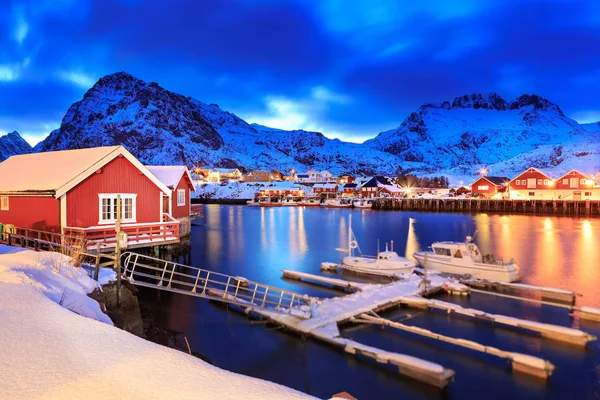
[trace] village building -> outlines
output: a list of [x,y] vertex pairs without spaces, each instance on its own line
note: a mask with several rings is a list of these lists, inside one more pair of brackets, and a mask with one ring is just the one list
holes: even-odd
[[595,184],[594,179],[576,170],[572,170],[556,180],[556,199],[573,200],[580,200],[600,198],[598,195],[598,190],[594,188]]
[[511,199],[551,199],[555,198],[556,183],[554,179],[537,168],[531,167],[511,180],[509,183],[509,194]]
[[314,170],[310,170],[303,174],[299,174],[295,175],[295,181],[299,183],[323,183],[334,182],[336,181],[331,173],[327,171],[322,171],[318,172]]
[[[115,225],[120,216],[121,230],[127,234],[129,247],[139,247],[157,244],[177,243],[180,238],[180,222],[163,210],[165,198],[172,196],[172,191],[122,146],[111,146],[85,149],[26,154],[11,157],[0,164],[0,223],[32,230],[60,233],[101,244],[102,249],[109,249],[116,244]],[[119,197],[121,201],[121,216],[117,215]]]
[[239,169],[237,168],[216,168],[214,169],[218,174],[220,183],[221,182],[225,182],[230,180],[239,181],[241,180],[243,175]]
[[268,171],[255,170],[257,171],[250,171],[247,175],[246,173],[245,180],[247,182],[268,182],[272,180],[271,173]]
[[294,178],[294,181],[298,183],[307,183],[311,182],[309,174],[296,174]]
[[360,187],[360,197],[366,198],[381,197],[391,196],[394,197],[400,197],[404,191],[399,188],[392,183],[389,179],[381,176],[375,176],[369,180]]
[[281,196],[301,197],[304,196],[304,192],[301,186],[292,182],[275,182],[260,190],[257,195],[262,197]]
[[488,198],[486,199],[495,198],[502,198],[503,196],[507,196],[508,183],[510,180],[509,178],[500,176],[482,176],[475,181],[475,182],[471,184],[472,190],[472,195],[475,197]]
[[471,193],[471,187],[469,186],[461,186],[459,187],[450,189],[449,191],[449,195],[450,194],[457,197],[459,196],[468,195]]
[[337,195],[338,189],[338,185],[334,183],[317,183],[313,185],[313,192],[315,196],[321,196],[334,197]]
[[163,197],[163,214],[169,215],[180,222],[180,235],[185,236],[189,235],[191,228],[191,194],[195,189],[192,177],[186,166],[146,166],[159,180],[171,190],[171,195]]
[[349,175],[343,174],[345,175],[340,175],[336,180],[336,182],[340,185],[344,185],[348,183],[352,184],[353,183],[355,182],[355,177]]
[[343,187],[343,192],[342,196],[347,197],[354,197],[359,195],[360,191],[357,184],[355,183],[346,183]]

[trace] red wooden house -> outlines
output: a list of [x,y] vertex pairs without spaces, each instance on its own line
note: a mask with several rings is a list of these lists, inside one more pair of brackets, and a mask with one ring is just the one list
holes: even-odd
[[508,188],[508,183],[510,179],[506,177],[488,176],[482,176],[471,185],[472,189],[472,194],[481,197],[486,198],[490,198],[499,194],[500,193],[506,193],[506,189]]
[[576,170],[573,170],[556,180],[556,194],[558,199],[571,199],[576,200],[593,198],[596,192],[594,189],[595,184],[592,178]]
[[360,197],[366,198],[383,197],[387,196],[396,197],[400,197],[404,191],[394,185],[388,178],[380,176],[375,176],[363,184],[360,188]]
[[167,214],[180,221],[180,235],[185,236],[190,233],[192,212],[191,207],[191,193],[195,188],[192,177],[187,167],[183,166],[146,166],[161,182],[171,190],[171,196],[163,198],[163,214]]
[[349,197],[353,197],[358,195],[360,193],[360,189],[359,189],[357,184],[355,183],[346,183],[343,188],[343,196]]
[[99,242],[104,249],[115,246],[115,225],[117,218],[117,195],[123,200],[121,209],[122,231],[127,232],[129,247],[136,247],[177,242],[180,238],[179,231],[179,222],[163,211],[163,199],[173,192],[122,146],[111,146],[84,149],[28,154],[11,157],[0,164],[0,223],[14,225],[21,228],[62,233],[66,235],[82,237],[90,241]]
[[554,195],[554,191],[556,187],[554,179],[538,169],[532,167],[520,174],[509,182],[509,187],[510,195],[513,199],[514,197],[525,198],[540,199],[547,198],[550,194],[550,199]]
[[313,192],[315,196],[316,196],[324,194],[330,196],[328,195],[333,195],[337,194],[338,190],[338,185],[333,183],[318,183],[313,186]]

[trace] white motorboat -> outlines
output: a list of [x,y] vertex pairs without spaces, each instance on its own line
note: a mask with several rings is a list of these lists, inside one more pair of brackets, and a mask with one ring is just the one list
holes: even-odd
[[281,199],[277,197],[265,197],[259,199],[259,206],[264,207],[281,207],[282,205]]
[[300,206],[313,207],[318,207],[322,204],[320,204],[320,199],[316,197],[305,197],[296,205]]
[[472,237],[468,236],[464,242],[453,242],[449,241],[432,243],[431,251],[421,251],[414,254],[415,259],[424,267],[442,272],[460,275],[467,275],[474,278],[505,282],[514,282],[520,280],[520,269],[512,257],[509,261],[505,261],[492,255],[483,255],[476,244],[472,243]]
[[325,207],[330,208],[352,208],[352,202],[350,199],[344,198],[336,198],[334,199],[330,199],[325,201]]
[[[415,262],[400,256],[393,250],[393,240],[389,250],[386,242],[386,250],[382,252],[378,252],[376,256],[369,256],[363,255],[360,249],[351,227],[351,215],[349,215],[348,238],[348,249],[336,249],[349,255],[343,257],[342,261],[341,268],[355,272],[372,275],[387,276],[396,276],[400,274],[411,274],[416,266]],[[359,255],[353,255],[356,249]]]
[[354,208],[365,209],[371,209],[373,204],[372,201],[372,200],[363,199],[359,199],[352,202]]

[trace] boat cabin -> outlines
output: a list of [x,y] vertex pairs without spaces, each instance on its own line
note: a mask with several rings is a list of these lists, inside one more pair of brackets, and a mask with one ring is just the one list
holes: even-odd
[[482,262],[482,256],[476,244],[472,243],[456,242],[437,242],[432,245],[432,249],[435,255],[442,256],[446,256],[451,257],[456,259],[469,258],[476,262]]

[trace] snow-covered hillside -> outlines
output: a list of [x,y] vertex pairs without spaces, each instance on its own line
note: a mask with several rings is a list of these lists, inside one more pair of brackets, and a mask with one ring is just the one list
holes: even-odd
[[209,104],[165,90],[155,83],[147,83],[123,72],[103,77],[87,92],[82,100],[73,104],[63,119],[61,126],[34,148],[38,151],[68,149],[104,145],[123,144],[145,164],[185,164],[189,166],[240,167],[247,169],[279,170],[286,173],[290,170],[305,171],[309,169],[328,170],[334,174],[391,175],[401,172],[408,172],[420,175],[474,176],[482,165],[498,174],[512,176],[530,166],[566,171],[584,166],[584,171],[600,169],[599,124],[581,125],[564,115],[558,106],[537,95],[523,95],[512,101],[507,101],[496,94],[477,94],[461,96],[450,102],[424,105],[414,112],[396,129],[384,132],[362,144],[351,143],[329,139],[320,133],[300,130],[287,131],[251,124],[213,104]]
[[26,154],[32,152],[32,147],[20,136],[18,132],[14,131],[0,137],[0,162],[8,158],[13,155]]
[[222,110],[217,105],[209,104],[165,90],[155,83],[146,83],[126,73],[116,73],[102,78],[87,92],[82,100],[73,104],[63,119],[60,129],[54,131],[34,149],[38,151],[69,149],[103,145],[122,144],[144,163],[161,164],[183,163],[189,166],[202,165],[226,167],[243,167],[247,169],[278,169],[285,172],[291,170],[328,169],[334,173],[358,173],[395,172],[399,166],[407,167],[401,159],[391,154],[376,150],[367,150],[361,145],[328,139],[320,133],[301,131],[283,131],[249,124],[235,115]]
[[426,163],[428,172],[433,172],[453,170],[465,173],[474,173],[474,167],[481,165],[489,166],[501,162],[511,165],[518,162],[512,158],[528,159],[535,165],[554,166],[566,158],[556,157],[551,160],[555,153],[555,148],[568,145],[563,151],[569,150],[578,151],[589,150],[591,134],[575,121],[565,116],[557,105],[535,95],[523,95],[509,103],[495,93],[486,95],[476,94],[456,98],[452,103],[426,104],[413,113],[396,129],[381,133],[375,138],[366,142],[367,146],[383,150],[397,155],[406,160]]

